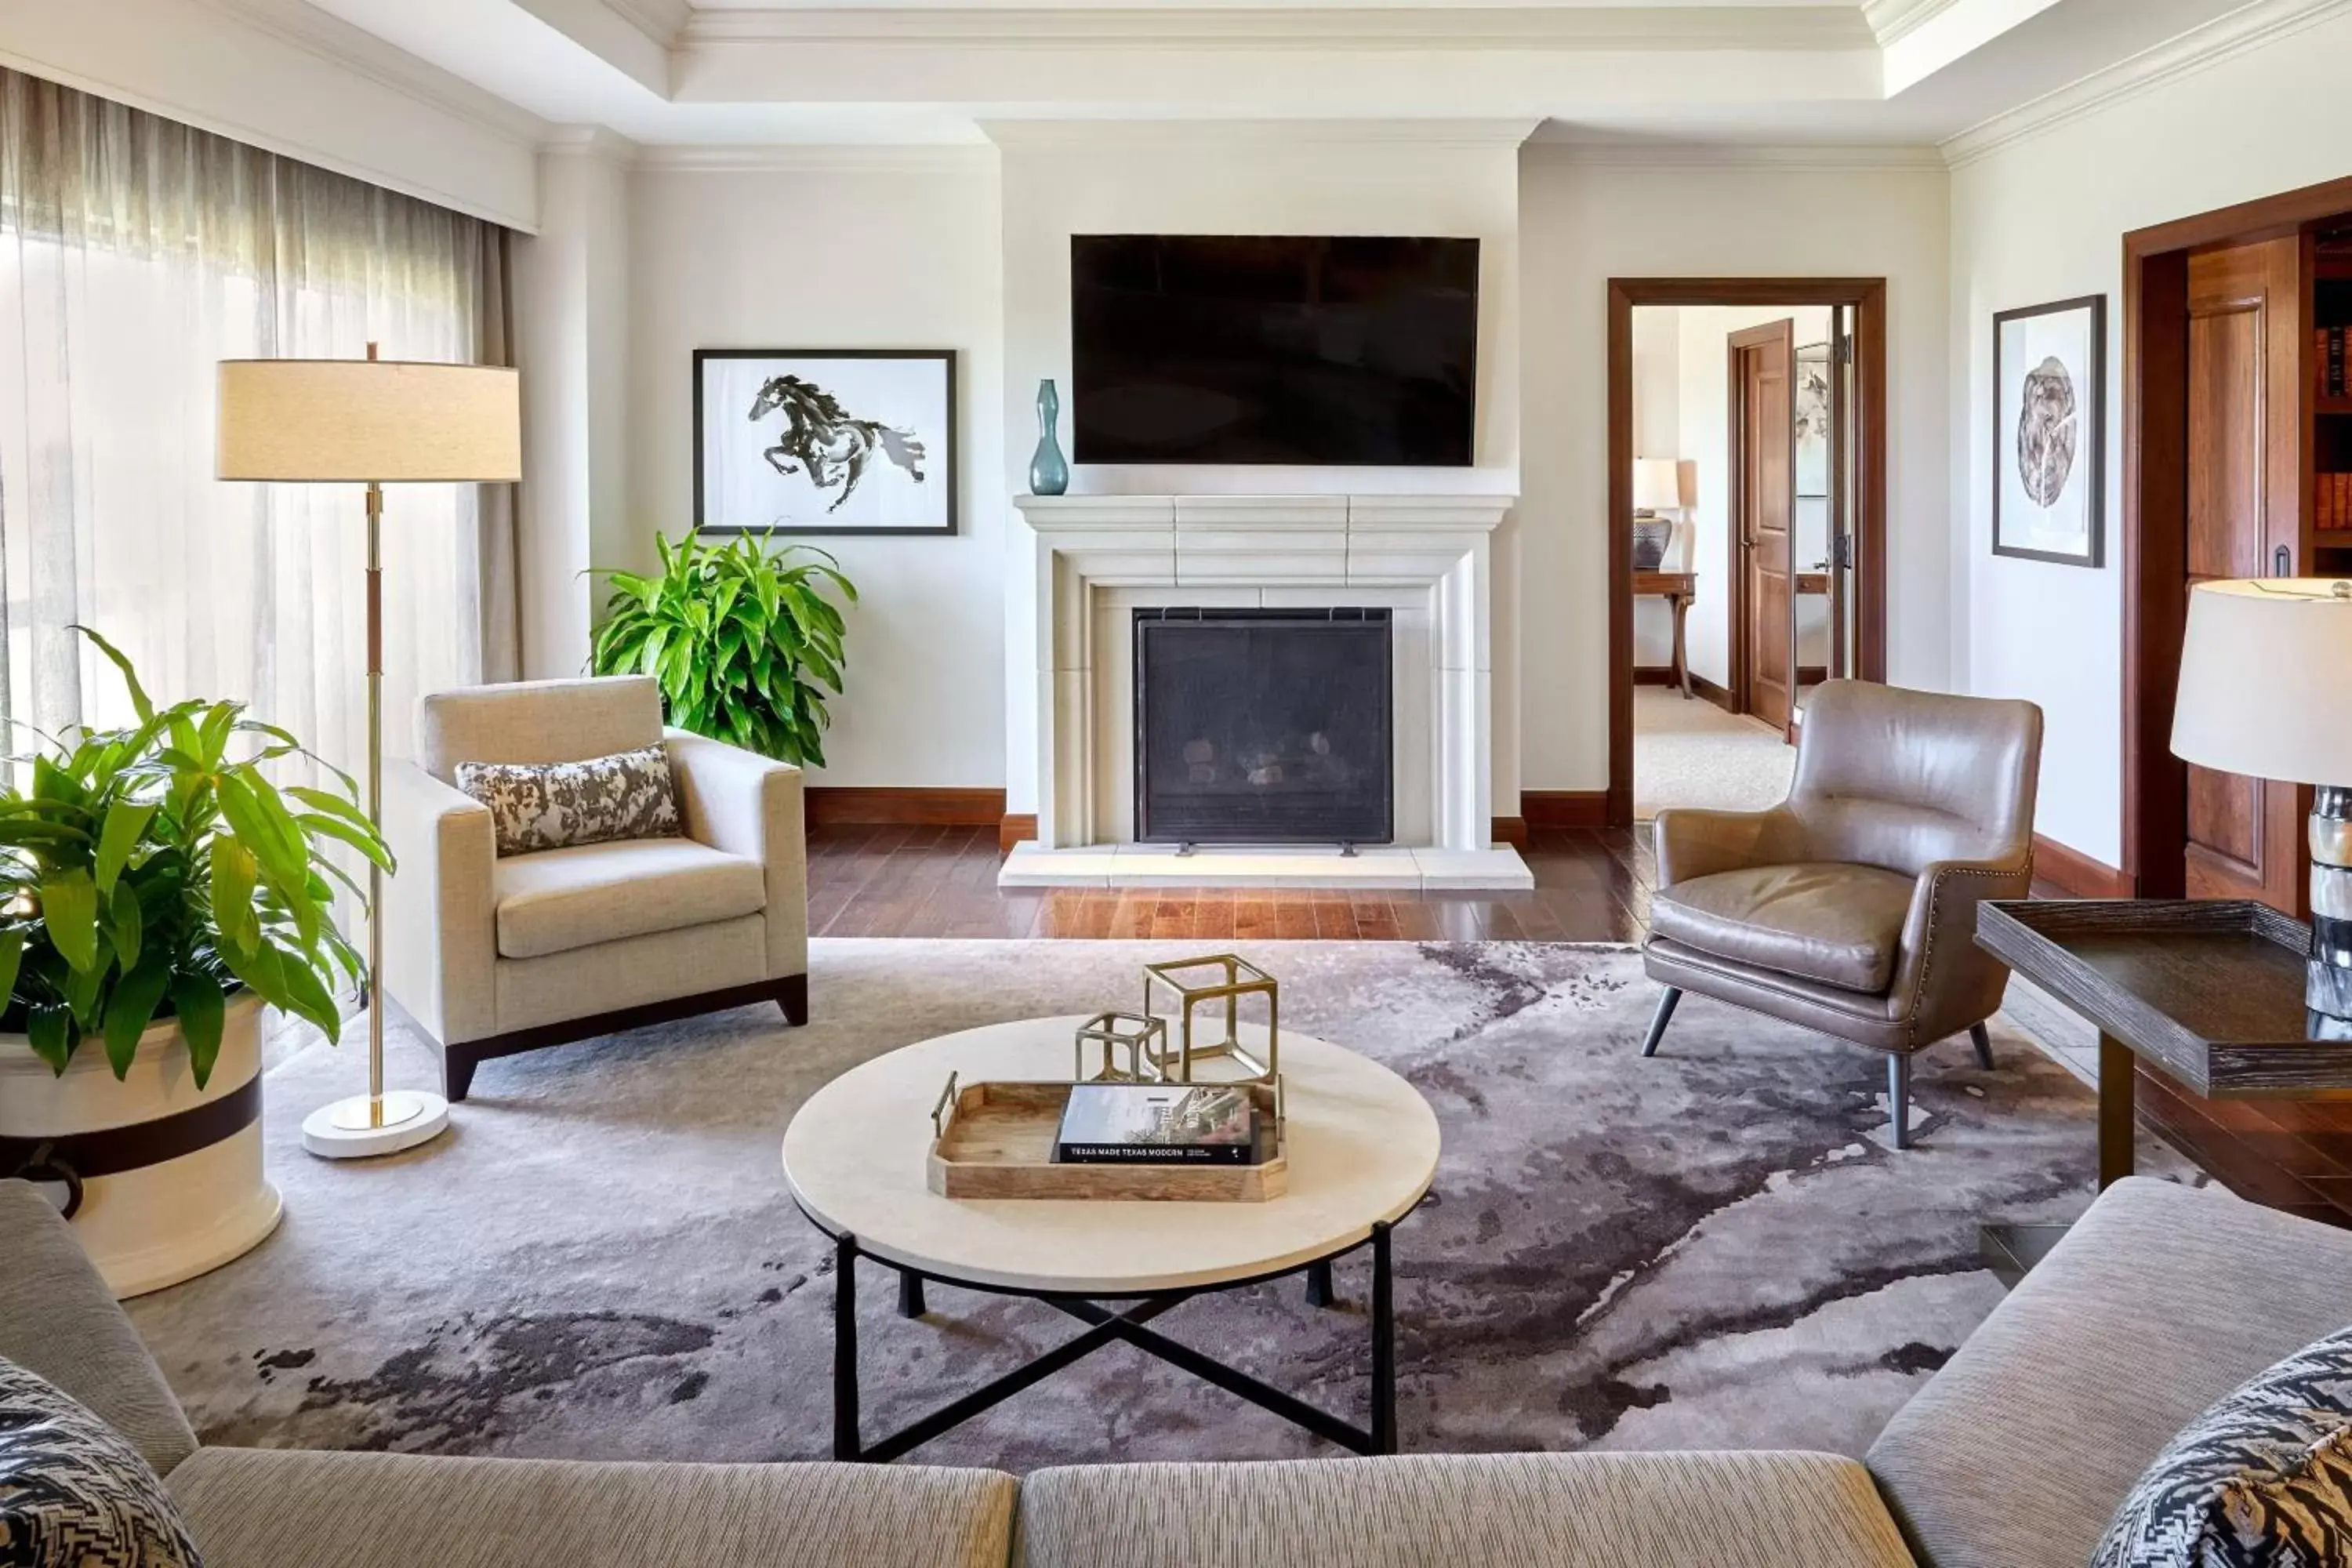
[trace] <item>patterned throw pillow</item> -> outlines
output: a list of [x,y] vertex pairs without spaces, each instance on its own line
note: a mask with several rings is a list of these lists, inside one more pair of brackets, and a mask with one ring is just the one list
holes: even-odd
[[2352,1562],[2352,1328],[2307,1345],[2226,1396],[2173,1439],[2120,1508],[2094,1559],[2094,1568],[2312,1568]]
[[129,1441],[84,1406],[35,1373],[0,1359],[0,1568],[199,1568],[200,1558],[160,1480]]
[[657,746],[577,762],[540,765],[460,762],[456,768],[457,787],[488,807],[493,816],[497,855],[505,856],[622,839],[677,837],[683,830],[674,776],[666,747]]

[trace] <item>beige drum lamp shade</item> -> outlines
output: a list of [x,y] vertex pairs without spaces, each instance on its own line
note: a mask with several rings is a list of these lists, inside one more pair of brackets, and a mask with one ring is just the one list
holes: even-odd
[[218,367],[217,477],[222,479],[292,482],[512,482],[521,479],[519,374],[510,368],[397,361],[279,359],[223,361]]
[[2326,579],[2266,579],[2198,584],[2190,594],[2171,746],[2176,756],[2203,767],[2261,778],[2319,785],[2352,785],[2352,714],[2345,700],[2345,672],[2352,668],[2352,584]]
[[1633,500],[1637,510],[1654,511],[1661,509],[1678,509],[1685,504],[1682,498],[1677,460],[1672,458],[1637,458],[1635,462]]

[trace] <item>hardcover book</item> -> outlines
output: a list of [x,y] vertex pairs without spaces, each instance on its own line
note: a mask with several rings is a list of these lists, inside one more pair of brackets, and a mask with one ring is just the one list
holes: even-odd
[[1258,1109],[1244,1089],[1229,1085],[1087,1083],[1073,1087],[1057,1131],[1055,1160],[1071,1163],[1259,1163]]

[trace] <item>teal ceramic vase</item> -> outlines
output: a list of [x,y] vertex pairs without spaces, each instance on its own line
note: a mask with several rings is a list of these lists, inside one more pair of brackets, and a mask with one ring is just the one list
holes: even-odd
[[1057,496],[1066,493],[1069,480],[1069,468],[1057,441],[1059,402],[1055,382],[1050,378],[1041,381],[1036,401],[1040,437],[1028,471],[1032,492],[1039,496]]

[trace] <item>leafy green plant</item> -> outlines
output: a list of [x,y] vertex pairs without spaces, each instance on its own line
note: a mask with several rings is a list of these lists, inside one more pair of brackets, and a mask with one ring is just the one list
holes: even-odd
[[726,545],[707,543],[691,532],[675,543],[656,535],[661,571],[652,575],[598,568],[614,588],[591,654],[596,674],[644,673],[656,679],[670,723],[791,763],[823,766],[823,732],[830,723],[821,688],[842,693],[844,617],[824,594],[828,584],[854,603],[857,591],[829,553],[803,545],[772,552],[769,534],[739,536]]
[[34,1051],[60,1075],[85,1039],[100,1037],[117,1079],[126,1076],[142,1033],[158,1017],[177,1017],[198,1087],[205,1085],[218,1055],[227,995],[242,987],[339,1038],[341,1021],[331,990],[339,973],[356,984],[364,963],[330,918],[335,883],[359,888],[325,851],[331,843],[346,845],[389,870],[392,857],[358,803],[352,779],[321,763],[340,789],[273,785],[264,767],[289,755],[319,760],[285,730],[247,718],[240,702],[193,700],[157,710],[124,655],[94,632],[76,626],[121,673],[138,721],[128,729],[75,732],[31,758],[29,784],[0,786],[0,992],[9,998],[0,1026],[25,1032]]

